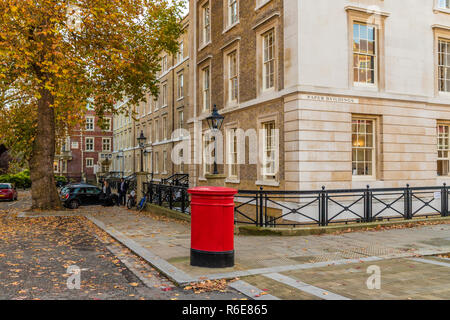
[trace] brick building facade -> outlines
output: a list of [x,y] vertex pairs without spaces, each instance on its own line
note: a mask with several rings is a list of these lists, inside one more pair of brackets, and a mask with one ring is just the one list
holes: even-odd
[[84,127],[77,127],[70,132],[66,138],[61,141],[60,152],[55,156],[54,167],[55,174],[66,176],[70,180],[78,182],[85,181],[93,183],[110,171],[112,163],[113,135],[113,128],[112,115],[106,115],[105,120],[109,123],[105,129],[100,128],[98,121],[99,120],[94,111],[88,110],[86,113],[86,121]]

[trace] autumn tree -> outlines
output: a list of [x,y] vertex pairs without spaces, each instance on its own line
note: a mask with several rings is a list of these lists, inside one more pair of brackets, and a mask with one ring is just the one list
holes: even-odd
[[178,49],[178,38],[182,31],[181,20],[182,0],[0,0],[0,141],[6,141],[8,147],[21,149],[29,161],[32,183],[32,208],[37,209],[56,209],[60,206],[53,173],[56,136],[61,131],[80,122],[89,101],[101,119],[105,112],[115,113],[114,103],[127,98],[133,105],[145,100],[145,94],[150,91],[153,96],[158,96],[157,73],[160,69],[159,56],[162,51],[174,54]]

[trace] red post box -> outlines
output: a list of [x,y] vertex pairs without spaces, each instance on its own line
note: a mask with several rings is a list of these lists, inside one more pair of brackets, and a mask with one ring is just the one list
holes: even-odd
[[188,190],[191,196],[191,265],[200,267],[217,268],[231,267],[234,266],[234,196],[238,190],[221,187],[197,187]]

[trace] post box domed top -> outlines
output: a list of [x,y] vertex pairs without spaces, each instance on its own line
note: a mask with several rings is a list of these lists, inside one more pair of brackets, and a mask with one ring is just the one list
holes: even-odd
[[192,188],[188,190],[188,193],[196,195],[219,195],[230,196],[234,195],[238,192],[236,189],[221,187],[203,186],[198,187]]

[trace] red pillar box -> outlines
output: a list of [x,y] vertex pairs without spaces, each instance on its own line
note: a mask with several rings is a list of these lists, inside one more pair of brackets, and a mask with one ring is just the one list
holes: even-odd
[[218,187],[197,187],[188,190],[191,196],[191,265],[201,267],[215,268],[234,267],[234,196],[238,190],[228,188]]

